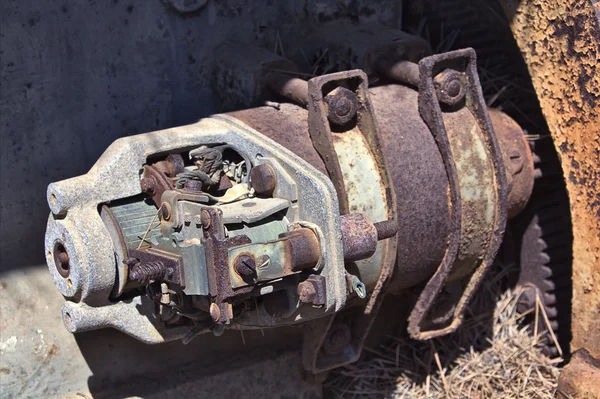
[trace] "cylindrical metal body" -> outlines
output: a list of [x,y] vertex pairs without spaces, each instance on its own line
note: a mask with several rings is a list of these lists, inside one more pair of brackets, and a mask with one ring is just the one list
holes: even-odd
[[[429,279],[438,267],[446,251],[450,220],[448,204],[448,179],[442,158],[432,134],[420,116],[418,106],[418,92],[413,88],[396,84],[370,88],[371,100],[379,127],[380,138],[394,184],[398,206],[398,249],[397,264],[389,291],[393,292],[416,285]],[[327,173],[324,164],[312,144],[308,130],[308,110],[293,104],[282,104],[279,108],[263,107],[233,112],[228,114],[238,119],[302,157],[321,172]],[[514,130],[510,141],[499,139],[503,149],[510,142],[513,147],[518,144],[525,160],[525,172],[510,189],[528,191],[529,174],[529,151],[524,140],[518,141],[519,132]],[[507,123],[513,130],[516,124],[507,116],[502,113],[503,117],[493,117],[494,129],[505,131]],[[522,194],[515,203],[508,203],[514,214],[523,204]],[[463,122],[470,125],[476,123],[472,117],[467,117]],[[371,276],[375,274],[359,270],[360,275]],[[373,283],[368,276],[363,282],[368,286]]]

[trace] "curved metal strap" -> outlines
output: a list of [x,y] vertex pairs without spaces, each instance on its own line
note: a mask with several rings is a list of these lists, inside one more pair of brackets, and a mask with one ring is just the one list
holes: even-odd
[[[336,313],[326,317],[309,322],[305,328],[303,358],[304,367],[314,373],[320,373],[358,360],[366,339],[383,299],[385,289],[395,266],[397,251],[397,235],[386,241],[385,257],[375,287],[363,306],[357,306],[349,310]],[[374,157],[385,191],[385,199],[387,210],[387,220],[397,220],[397,207],[394,187],[387,163],[382,151],[378,133],[378,129],[368,91],[368,82],[366,74],[359,69],[321,76],[312,79],[308,82],[309,92],[308,106],[309,118],[309,130],[313,143],[323,160],[340,198],[340,213],[347,213],[348,203],[340,166],[333,144],[332,134],[323,101],[323,88],[325,84],[338,86],[345,80],[356,93],[358,102],[357,119],[358,128],[365,139]],[[321,350],[329,330],[336,323],[348,324],[351,331],[351,341],[340,353],[328,354]],[[341,205],[345,202],[346,209]]]
[[[478,288],[485,273],[493,261],[501,243],[506,223],[507,184],[500,150],[493,132],[477,75],[475,50],[469,48],[423,58],[419,63],[419,112],[433,134],[445,165],[450,187],[449,199],[451,224],[448,246],[442,262],[421,293],[410,315],[408,331],[413,338],[423,340],[447,334],[456,330],[461,323],[466,305]],[[486,184],[481,171],[469,169],[471,175],[466,176],[466,168],[457,168],[454,151],[475,151],[475,148],[461,148],[449,138],[446,129],[445,119],[437,97],[433,79],[435,75],[448,67],[464,73],[466,94],[464,106],[468,109],[475,119],[479,129],[463,130],[461,134],[473,134],[473,142],[483,143],[488,167],[493,168],[493,180],[484,189],[491,190],[495,195],[492,223],[480,223],[486,219],[486,215],[477,215],[472,219],[467,220],[466,216],[472,217],[473,208],[469,208],[470,215],[462,214],[465,210],[461,192],[467,181]],[[451,314],[441,323],[432,320],[430,313],[434,304],[451,276],[459,272],[457,262],[461,249],[461,241],[468,241],[467,232],[484,232],[489,238],[480,263],[466,271],[468,282],[459,297],[443,299],[450,302]],[[480,225],[473,226],[473,220]]]

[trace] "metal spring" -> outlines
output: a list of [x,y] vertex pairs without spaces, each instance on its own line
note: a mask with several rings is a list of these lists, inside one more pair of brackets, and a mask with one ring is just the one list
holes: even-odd
[[166,270],[163,263],[158,261],[141,264],[136,264],[132,269],[129,274],[130,279],[138,281],[140,283],[146,283],[152,280],[161,280],[165,275]]

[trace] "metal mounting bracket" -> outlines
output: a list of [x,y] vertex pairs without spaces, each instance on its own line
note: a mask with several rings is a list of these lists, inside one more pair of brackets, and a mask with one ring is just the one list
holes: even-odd
[[[308,83],[308,111],[309,131],[314,147],[322,158],[338,195],[341,215],[348,213],[348,200],[341,170],[333,139],[333,134],[343,134],[344,126],[337,126],[333,133],[328,118],[327,105],[324,98],[324,91],[330,93],[338,87],[343,87],[352,91],[357,99],[356,126],[364,137],[374,158],[385,188],[385,199],[387,211],[387,220],[396,220],[397,207],[395,192],[387,163],[382,151],[376,122],[368,91],[368,80],[366,74],[358,69],[313,78]],[[380,273],[376,285],[364,304],[308,323],[305,329],[303,357],[304,368],[316,374],[354,362],[359,358],[366,338],[381,304],[386,287],[395,266],[397,250],[397,235],[387,240],[387,248]],[[333,351],[328,343],[341,337],[344,343]]]
[[[421,293],[410,315],[408,330],[413,338],[423,340],[447,334],[456,330],[461,323],[466,305],[478,288],[485,273],[492,263],[501,243],[507,219],[507,184],[501,153],[493,131],[479,82],[476,66],[476,55],[474,49],[469,48],[423,58],[419,63],[419,112],[433,134],[445,165],[450,186],[449,196],[451,223],[447,250],[440,265]],[[451,104],[442,100],[435,76],[447,70],[460,73],[465,97],[459,102]],[[474,118],[478,128],[469,130],[462,128],[466,125],[461,118]],[[438,318],[435,314],[442,308],[447,312]]]

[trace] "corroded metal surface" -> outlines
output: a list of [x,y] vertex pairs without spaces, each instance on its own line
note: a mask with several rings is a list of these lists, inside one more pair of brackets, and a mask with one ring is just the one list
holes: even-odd
[[[349,210],[360,212],[377,221],[397,220],[396,192],[386,156],[382,148],[378,125],[369,93],[367,76],[363,71],[353,70],[314,78],[309,81],[308,128],[313,144],[321,156],[340,198],[340,213],[345,214]],[[337,314],[316,322],[305,329],[305,337],[303,363],[306,369],[318,373],[356,361],[359,357],[366,339],[381,303],[395,265],[397,253],[397,235],[377,244],[377,249],[372,258],[351,264],[373,282],[372,289],[366,303],[357,306],[346,314]],[[328,354],[320,349],[328,342],[327,334],[331,326],[335,326],[350,316],[352,320],[352,332],[344,351],[339,354]],[[346,124],[336,125],[346,120],[344,116],[332,117],[328,113],[327,106],[339,106],[338,102],[343,96],[349,103],[334,112],[348,109],[353,116]],[[349,190],[358,190],[361,186],[357,178],[361,174],[371,176],[369,183],[373,190],[369,192],[359,192],[351,197],[347,196]],[[344,144],[344,137],[354,135],[356,146],[362,150],[360,163],[355,161],[357,153]],[[345,96],[336,95],[335,86],[347,87],[353,94]],[[324,98],[324,89],[327,93],[332,101],[326,102]],[[355,290],[361,299],[365,297],[366,291],[362,295]],[[363,287],[364,283],[354,279]],[[356,105],[356,117],[353,111]],[[337,100],[332,99],[332,94]]]
[[[396,292],[424,281],[435,271],[445,252],[449,223],[448,202],[447,197],[448,183],[442,159],[434,140],[423,120],[419,117],[417,101],[418,92],[402,85],[386,85],[371,89],[371,97],[380,127],[380,137],[383,151],[390,161],[388,165],[395,185],[398,205],[398,232],[399,242],[397,264],[389,290]],[[423,246],[422,242],[427,242],[428,246]],[[422,168],[425,163],[428,167]]]
[[306,161],[322,173],[327,174],[323,161],[313,146],[308,132],[307,125],[308,112],[304,109],[293,104],[281,103],[277,108],[272,106],[267,106],[250,109],[231,112],[227,114],[243,122],[247,125],[269,138],[274,140]]
[[558,383],[557,394],[557,399],[567,399],[571,398],[584,399],[597,399],[600,395],[600,360],[594,358],[584,349],[580,349],[574,353],[570,362],[561,372]]
[[340,217],[342,237],[344,248],[344,257],[346,261],[354,261],[371,257],[375,252],[377,248],[377,243],[378,237],[376,228],[373,224],[364,214],[358,213],[347,214]]
[[600,76],[598,72],[600,31],[599,22],[592,3],[588,0],[564,1],[541,0],[522,2],[503,0],[503,5],[515,38],[527,65],[554,143],[559,154],[569,194],[573,229],[573,246],[572,351],[584,346],[596,357],[600,356],[600,269],[600,184],[599,180],[600,150]]
[[[409,332],[415,339],[427,339],[454,331],[461,323],[465,307],[478,287],[485,273],[491,264],[501,243],[506,221],[506,201],[507,191],[505,173],[499,146],[493,133],[479,84],[475,61],[475,52],[470,48],[424,58],[419,63],[420,82],[419,87],[419,111],[435,138],[443,159],[449,181],[450,216],[451,220],[448,248],[440,265],[423,290],[409,318]],[[449,67],[463,73],[466,95],[464,106],[459,112],[467,111],[474,120],[470,129],[457,122],[455,109],[440,109],[434,83],[436,74]],[[468,276],[467,285],[463,284],[462,292],[442,305],[448,306],[447,316],[439,322],[429,313],[438,297],[448,283]]]
[[495,109],[490,109],[489,113],[494,132],[499,142],[503,157],[509,191],[507,200],[508,204],[508,218],[511,219],[524,209],[533,191],[534,177],[534,172],[533,157],[523,131],[516,122],[507,115],[500,111]]

